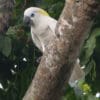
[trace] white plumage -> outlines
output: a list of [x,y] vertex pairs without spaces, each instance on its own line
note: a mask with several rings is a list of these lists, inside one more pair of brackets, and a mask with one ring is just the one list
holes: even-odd
[[[27,19],[29,17],[32,22],[31,27],[31,31],[32,39],[36,46],[43,52],[45,52],[45,45],[48,45],[48,41],[49,42],[51,38],[55,36],[55,29],[57,21],[49,16],[45,11],[39,8],[33,7],[29,7],[31,8],[26,9],[24,13],[24,16],[27,16]],[[32,16],[31,18],[31,14],[34,14],[33,18]]]

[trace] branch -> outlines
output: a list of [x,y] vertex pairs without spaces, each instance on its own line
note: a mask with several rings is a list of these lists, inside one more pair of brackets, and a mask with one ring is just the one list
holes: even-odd
[[58,22],[56,30],[57,37],[56,39],[52,39],[50,44],[47,46],[47,50],[43,55],[42,59],[36,73],[34,78],[28,90],[23,98],[23,100],[59,100],[61,96],[61,91],[64,85],[65,85],[65,81],[67,80],[67,83],[69,79],[74,66],[75,61],[79,54],[80,48],[84,41],[85,37],[85,36],[90,29],[93,23],[93,21],[96,16],[99,12],[98,6],[99,8],[100,6],[100,2],[95,0],[66,0],[65,5],[65,6]]
[[13,9],[14,8],[15,0],[0,0],[0,35],[5,33],[7,30],[9,26],[9,22],[11,18]]

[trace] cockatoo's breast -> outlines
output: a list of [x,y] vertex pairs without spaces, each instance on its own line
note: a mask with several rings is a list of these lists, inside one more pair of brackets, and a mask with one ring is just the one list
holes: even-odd
[[[47,16],[43,16],[43,18],[42,16],[40,21],[40,18],[38,23],[40,24],[35,24],[37,25],[33,27],[32,25],[31,30],[31,32],[32,38],[38,48],[43,52],[45,50],[45,46],[47,46],[51,38],[53,38],[55,35],[55,29],[57,21],[56,20],[52,18]],[[42,51],[41,49],[42,47]]]

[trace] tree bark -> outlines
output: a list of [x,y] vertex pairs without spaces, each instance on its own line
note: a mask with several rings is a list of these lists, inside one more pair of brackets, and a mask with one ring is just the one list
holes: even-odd
[[9,21],[10,21],[13,9],[14,8],[15,0],[0,0],[0,35],[4,34],[7,30],[9,26]]
[[23,98],[23,100],[61,100],[61,95],[62,89],[65,84],[66,80],[68,81],[69,79],[74,66],[74,64],[78,56],[80,51],[80,47],[81,47],[84,41],[86,35],[90,29],[93,23],[93,21],[96,16],[99,12],[100,2],[99,0],[66,0],[65,5],[65,6],[60,17],[57,25],[56,32],[57,37],[56,39],[52,39],[49,45],[47,46],[46,51],[43,55],[43,56],[34,78],[28,90]]

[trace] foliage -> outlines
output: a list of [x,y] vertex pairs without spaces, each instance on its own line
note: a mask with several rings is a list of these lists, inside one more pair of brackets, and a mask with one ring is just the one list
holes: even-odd
[[[38,6],[47,10],[50,15],[55,18],[58,19],[64,5],[64,1],[66,0],[16,0],[16,4],[15,8],[13,12],[13,18],[11,22],[10,28],[8,30],[6,34],[6,36],[0,36],[0,85],[2,84],[3,87],[0,86],[0,100],[21,100],[31,81],[37,68],[38,64],[36,61],[41,54],[37,48],[34,45],[31,40],[29,27],[28,28],[24,26],[22,21],[24,9],[30,6]],[[64,92],[63,100],[100,100],[94,96],[98,92],[100,92],[100,72],[99,74],[100,67],[99,69],[100,63],[100,24],[99,17],[98,15],[95,21],[95,24],[91,31],[82,48],[80,56],[82,66],[83,65],[85,65],[86,78],[85,82],[82,82],[80,86],[80,87],[84,94],[78,95],[79,92],[75,91],[76,90],[68,86],[65,90],[65,94]]]

